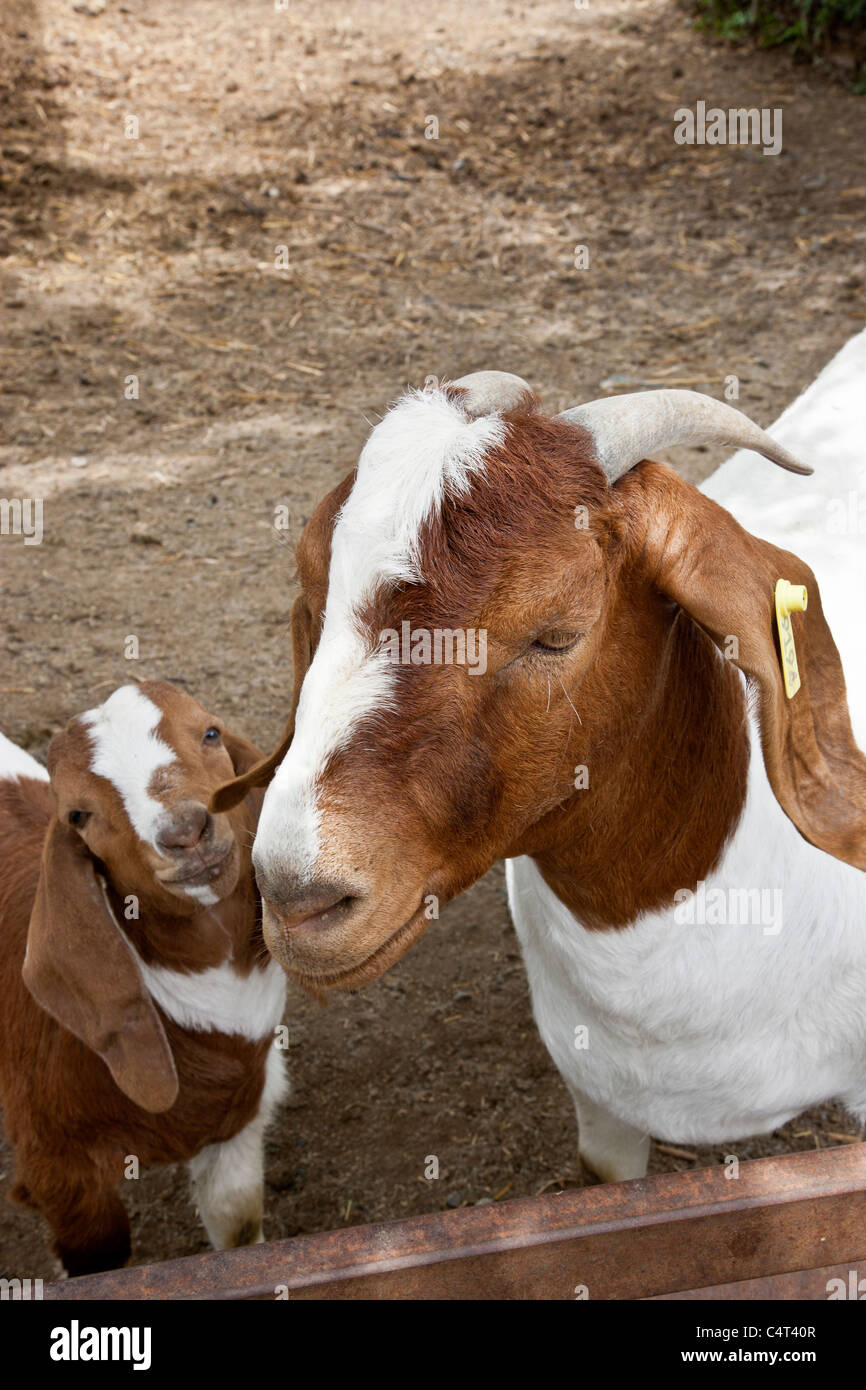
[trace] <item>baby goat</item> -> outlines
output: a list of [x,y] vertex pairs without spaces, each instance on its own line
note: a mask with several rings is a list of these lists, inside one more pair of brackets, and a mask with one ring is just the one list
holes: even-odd
[[183,692],[162,681],[120,688],[100,706],[74,718],[50,745],[47,770],[0,734],[0,1083],[7,1133],[17,1158],[13,1198],[41,1211],[54,1233],[54,1250],[71,1275],[122,1265],[130,1254],[129,1221],[117,1187],[131,1164],[188,1162],[198,1209],[214,1247],[226,1248],[262,1240],[263,1132],[286,1087],[282,1052],[274,1045],[285,1002],[285,977],[264,951],[249,854],[261,798],[252,794],[229,814],[210,815],[206,803],[217,784],[250,768],[261,755]]
[[[688,391],[663,390],[601,400],[549,417],[523,380],[488,372],[402,399],[373,430],[356,469],[313,513],[297,550],[303,590],[294,607],[294,706],[285,740],[272,758],[216,798],[221,807],[273,770],[252,855],[264,901],[264,939],[289,973],[319,989],[354,987],[386,970],[425,930],[433,913],[502,858],[540,1032],[575,1101],[584,1159],[603,1178],[639,1177],[646,1169],[650,1133],[676,1143],[723,1143],[777,1127],[811,1105],[839,1096],[862,1122],[866,1117],[866,764],[855,738],[866,739],[863,531],[849,519],[864,461],[866,336],[858,337],[768,435],[728,405]],[[744,450],[699,491],[651,456],[675,444],[740,445]],[[808,607],[792,616],[801,687],[786,689],[773,604],[777,580],[806,588]],[[486,633],[485,669],[429,656],[429,633]],[[752,450],[790,471],[769,469]]]

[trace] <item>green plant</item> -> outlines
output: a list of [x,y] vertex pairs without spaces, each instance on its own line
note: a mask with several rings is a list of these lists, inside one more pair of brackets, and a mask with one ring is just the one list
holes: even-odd
[[752,36],[764,47],[787,45],[796,53],[806,57],[829,56],[851,57],[854,67],[852,85],[855,91],[866,92],[866,0],[692,0],[698,11],[698,25],[733,40],[740,40]]

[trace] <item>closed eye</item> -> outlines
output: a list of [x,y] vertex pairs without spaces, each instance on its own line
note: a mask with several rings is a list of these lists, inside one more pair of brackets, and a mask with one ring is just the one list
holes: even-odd
[[556,629],[551,629],[539,634],[532,644],[532,649],[551,654],[563,653],[574,647],[579,639],[580,634],[572,630]]

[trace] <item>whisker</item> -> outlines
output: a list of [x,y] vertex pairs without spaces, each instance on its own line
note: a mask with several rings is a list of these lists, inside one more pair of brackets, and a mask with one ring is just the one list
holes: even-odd
[[561,677],[557,677],[566,699],[569,705],[577,718],[580,725],[582,726],[582,721],[578,712],[574,706],[562,682]]
[[561,768],[566,757],[574,725],[574,719],[570,720],[568,733],[564,744],[562,752],[556,771],[555,777],[558,777]]

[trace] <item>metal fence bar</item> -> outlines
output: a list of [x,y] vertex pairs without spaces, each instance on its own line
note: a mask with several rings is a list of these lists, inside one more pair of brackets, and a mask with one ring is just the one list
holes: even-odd
[[866,1262],[860,1261],[822,1268],[805,1270],[696,1289],[684,1290],[652,1296],[648,1301],[827,1301],[832,1294],[835,1299],[862,1299],[866,1294]]
[[500,1299],[574,1299],[584,1288],[590,1299],[638,1299],[844,1265],[866,1262],[866,1143],[821,1151],[741,1162],[738,1177],[728,1179],[722,1167],[712,1167],[342,1230],[80,1278],[46,1287],[44,1297],[55,1299]]

